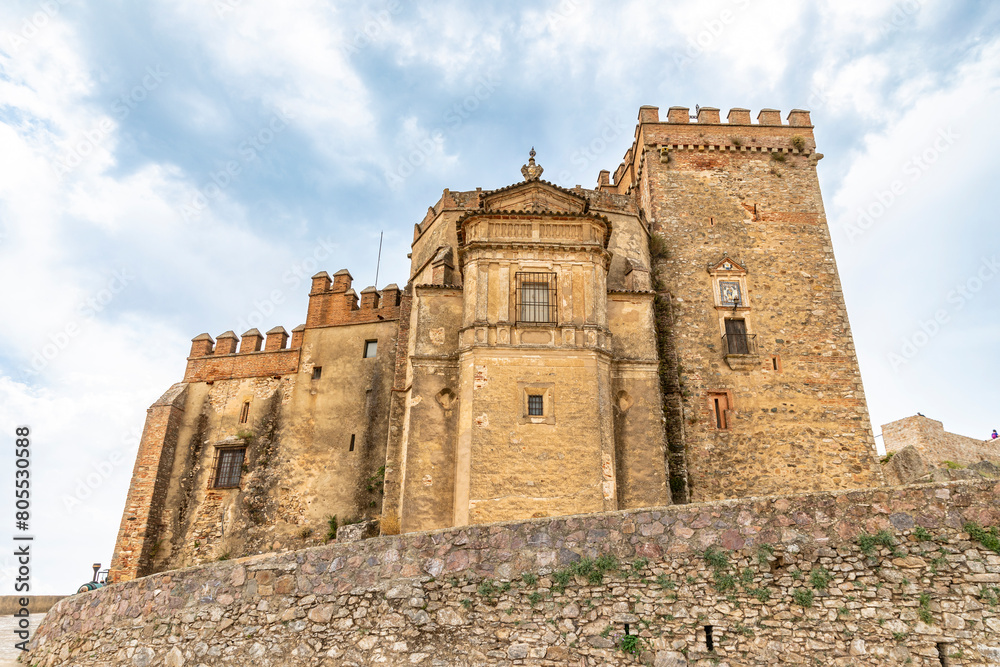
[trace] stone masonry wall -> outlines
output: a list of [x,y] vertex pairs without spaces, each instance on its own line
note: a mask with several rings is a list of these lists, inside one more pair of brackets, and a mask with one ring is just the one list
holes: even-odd
[[911,444],[919,450],[922,458],[930,464],[940,466],[946,461],[967,465],[984,460],[1000,461],[1000,440],[981,440],[944,431],[942,422],[919,415],[915,415],[883,425],[882,430],[886,452],[896,452]]
[[489,525],[386,537],[224,562],[154,575],[61,600],[46,617],[21,662],[42,666],[359,665],[587,665],[726,666],[775,664],[1000,666],[1000,544],[994,534],[975,527],[1000,524],[1000,483],[945,483],[782,497],[756,498]]

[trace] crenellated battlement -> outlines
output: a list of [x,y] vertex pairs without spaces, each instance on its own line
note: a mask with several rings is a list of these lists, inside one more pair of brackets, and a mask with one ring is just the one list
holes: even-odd
[[305,328],[337,326],[395,320],[399,318],[400,290],[396,284],[387,285],[380,291],[374,286],[368,286],[362,290],[360,297],[352,287],[353,278],[348,270],[342,269],[334,274],[333,279],[325,270],[313,276]]
[[665,120],[661,120],[658,106],[642,106],[639,111],[634,143],[626,152],[622,162],[614,172],[612,186],[601,175],[599,183],[601,189],[626,193],[637,180],[637,172],[641,170],[644,151],[650,149],[658,150],[661,161],[667,162],[671,151],[686,151],[734,154],[733,156],[751,157],[755,154],[803,155],[817,159],[823,157],[817,153],[809,110],[791,109],[783,123],[780,110],[767,108],[759,110],[755,123],[751,118],[751,110],[744,108],[730,108],[724,123],[719,108],[699,107],[696,114],[691,114],[688,107],[675,106],[668,109]]
[[296,327],[291,337],[292,344],[288,348],[289,334],[283,327],[277,326],[268,331],[265,338],[255,327],[249,330],[240,338],[232,330],[222,333],[214,341],[208,333],[203,333],[192,339],[192,345],[184,378],[184,382],[210,382],[216,380],[287,375],[297,371],[304,326]]

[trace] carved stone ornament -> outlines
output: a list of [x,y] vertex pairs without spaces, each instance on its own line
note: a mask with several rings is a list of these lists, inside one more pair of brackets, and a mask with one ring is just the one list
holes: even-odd
[[536,165],[534,157],[535,157],[536,153],[533,146],[530,151],[528,164],[522,166],[521,171],[523,178],[527,181],[537,180],[543,172],[543,168],[539,165]]

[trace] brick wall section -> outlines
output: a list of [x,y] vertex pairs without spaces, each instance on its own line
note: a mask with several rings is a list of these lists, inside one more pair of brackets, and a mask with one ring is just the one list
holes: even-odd
[[187,385],[180,383],[174,385],[147,410],[147,417],[140,443],[132,478],[109,572],[108,580],[113,582],[126,581],[144,575],[148,572],[150,553],[157,540],[156,532],[167,491],[169,472],[174,460],[178,431],[183,414],[187,391]]
[[230,379],[285,375],[297,372],[300,354],[300,349],[289,349],[285,350],[242,353],[217,356],[189,357],[184,377],[184,382],[200,382]]
[[980,440],[944,431],[942,422],[919,415],[915,415],[883,425],[882,429],[884,445],[887,452],[895,452],[911,444],[920,451],[922,457],[929,465],[940,466],[945,461],[968,465],[984,460],[1000,461],[1000,440]]
[[394,285],[388,286],[380,292],[372,288],[366,288],[359,305],[358,295],[351,289],[352,279],[349,273],[343,270],[336,274],[332,283],[326,271],[313,276],[306,321],[306,328],[377,322],[399,319],[400,290]]
[[[1000,588],[1000,557],[963,533],[964,521],[1000,524],[1000,484],[954,482],[892,488],[739,500],[478,526],[381,538],[224,562],[155,575],[62,600],[49,612],[31,642],[25,663],[47,667],[62,665],[214,664],[244,662],[255,664],[518,665],[770,665],[787,662],[862,667],[902,664],[940,666],[939,644],[951,665],[986,667],[1000,662],[1000,606],[992,589]],[[598,583],[579,576],[554,576],[577,560],[612,553],[623,566]],[[869,556],[859,548],[859,533],[890,532],[893,545],[874,546]],[[614,645],[628,623],[644,654],[629,656]],[[725,552],[726,565],[710,565],[703,554],[708,545]],[[713,626],[714,650],[707,650],[705,629]],[[810,605],[794,603],[795,596],[813,598]]]

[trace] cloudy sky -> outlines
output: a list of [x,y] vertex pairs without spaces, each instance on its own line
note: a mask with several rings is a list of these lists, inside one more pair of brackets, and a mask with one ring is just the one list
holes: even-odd
[[[385,237],[379,284],[406,282],[412,228],[445,189],[498,188],[518,180],[529,147],[535,146],[546,177],[561,185],[594,187],[599,169],[615,170],[629,144],[641,104],[752,108],[811,109],[821,161],[819,172],[875,429],[920,410],[954,432],[982,437],[1000,425],[997,352],[1000,347],[1000,225],[986,195],[993,191],[1000,136],[1000,4],[935,0],[787,0],[449,2],[261,0],[7,1],[0,4],[0,406],[2,515],[13,535],[12,444],[16,424],[33,427],[35,593],[66,593],[89,578],[91,562],[109,563],[146,407],[182,375],[191,337],[199,333],[299,325],[304,319],[309,275],[349,267],[359,288],[373,283],[380,231]],[[12,559],[0,556],[0,587],[11,593]]]

